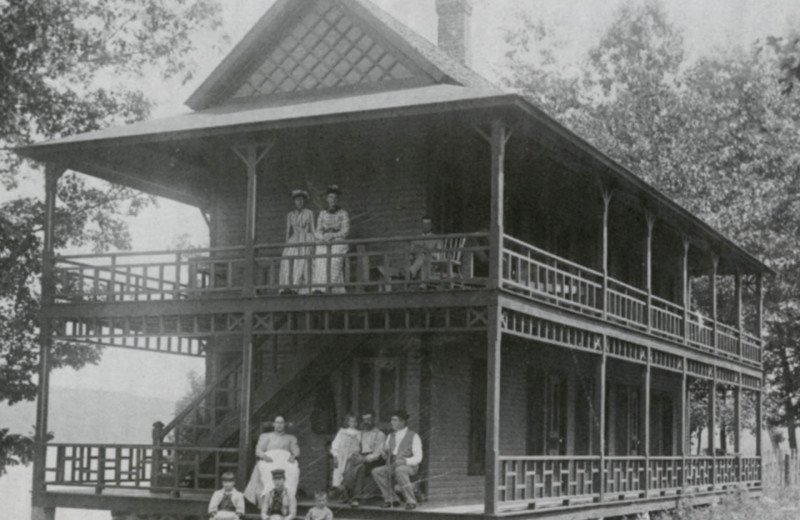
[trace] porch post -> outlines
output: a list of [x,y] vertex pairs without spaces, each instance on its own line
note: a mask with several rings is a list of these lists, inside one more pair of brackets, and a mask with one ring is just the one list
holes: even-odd
[[[32,491],[36,492],[45,490],[46,447],[48,431],[49,384],[50,368],[50,351],[52,347],[52,322],[47,319],[42,319],[40,325],[40,345],[38,375],[38,386],[36,416],[35,443],[33,463],[33,482]],[[44,230],[41,287],[41,308],[54,304],[55,289],[53,260],[54,256],[54,218],[57,196],[58,181],[65,169],[53,163],[48,163],[45,168],[45,185]],[[33,506],[34,514],[38,512],[43,513],[40,508]]]
[[688,269],[688,257],[690,245],[688,238],[684,236],[682,239],[683,250],[682,259],[682,287],[683,323],[684,343],[688,343],[690,338],[689,327],[690,295],[690,285]]
[[240,383],[241,387],[239,419],[239,459],[237,481],[239,485],[244,486],[247,482],[249,463],[249,456],[251,452],[251,419],[250,415],[251,401],[251,379],[253,352],[252,330],[253,326],[253,312],[249,310],[244,313],[242,331],[242,371]]
[[656,220],[656,216],[649,212],[645,213],[647,228],[645,266],[645,283],[647,295],[646,303],[645,320],[648,332],[652,329],[652,315],[651,311],[652,301],[652,251],[653,231]]
[[[487,403],[485,503],[484,510],[486,515],[496,515],[499,511],[501,471],[500,457],[500,427],[501,367],[502,309],[500,305],[499,298],[495,297],[488,309],[487,332]],[[505,148],[510,135],[502,120],[494,120],[491,125],[491,134],[489,138],[491,149],[491,195],[490,250],[490,289],[499,290],[501,284],[504,202],[504,174]]]
[[607,294],[608,284],[608,270],[609,250],[608,229],[610,204],[613,194],[610,190],[603,189],[602,195],[604,204],[603,215],[602,246],[602,273],[603,277],[602,284],[602,298],[601,305],[602,315],[604,319],[607,317],[608,307],[608,298]]
[[757,301],[756,324],[756,334],[759,341],[759,357],[758,361],[762,362],[764,344],[763,340],[764,312],[764,290],[763,277],[762,273],[758,273],[756,278],[757,290]]
[[605,437],[606,407],[607,367],[607,338],[604,334],[602,341],[602,345],[603,351],[600,359],[598,379],[599,388],[599,417],[600,415],[599,428],[600,481],[599,498],[599,502],[603,503],[604,497],[606,477],[605,464],[605,447],[606,441]]
[[711,259],[711,270],[709,274],[709,281],[711,305],[712,331],[712,346],[715,353],[718,351],[718,317],[717,286],[717,276],[719,260],[719,256],[712,252]]
[[711,481],[712,487],[715,487],[717,479],[716,474],[717,470],[716,465],[715,432],[716,414],[716,384],[717,380],[716,367],[714,370],[713,379],[709,383],[708,406],[708,421],[707,425],[708,429],[708,445],[709,453],[712,459],[712,464]]
[[735,305],[737,336],[737,356],[741,359],[743,352],[743,338],[744,334],[743,313],[743,288],[741,272],[737,269],[735,276],[735,289],[736,301]]
[[[738,482],[741,482],[743,473],[742,468],[741,440],[742,422],[742,389],[741,382],[734,387],[734,452],[737,458],[737,478]],[[739,374],[739,378],[741,381],[741,374]]]
[[756,391],[756,415],[755,419],[756,425],[756,457],[759,458],[759,480],[763,487],[763,451],[762,447],[763,425],[763,388]]
[[647,361],[643,381],[644,390],[643,394],[644,398],[644,441],[645,473],[644,494],[647,498],[650,487],[650,468],[649,464],[650,460],[650,415],[651,401],[650,397],[651,391],[651,362],[652,352],[648,347],[647,352]]
[[681,399],[681,451],[682,461],[681,484],[681,488],[685,488],[687,484],[687,457],[690,451],[689,426],[688,393],[688,359],[684,357],[682,360]]

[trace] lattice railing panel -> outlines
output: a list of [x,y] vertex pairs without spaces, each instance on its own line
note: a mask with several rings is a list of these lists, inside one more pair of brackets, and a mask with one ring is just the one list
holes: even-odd
[[559,345],[579,348],[598,352],[602,351],[602,336],[596,333],[534,317],[526,314],[505,309],[503,312],[501,324],[503,331],[531,339]]
[[683,459],[680,457],[651,457],[649,460],[649,467],[650,489],[662,491],[667,490],[673,490],[681,488],[683,484]]
[[708,489],[712,484],[713,460],[711,457],[690,457],[686,459],[686,483],[688,487],[699,489]]
[[541,500],[575,498],[593,495],[599,491],[600,465],[599,457],[501,457],[500,488],[500,503],[534,503]]
[[614,495],[625,495],[625,494],[642,492],[645,488],[646,476],[646,463],[644,457],[610,457],[605,460],[605,492]]

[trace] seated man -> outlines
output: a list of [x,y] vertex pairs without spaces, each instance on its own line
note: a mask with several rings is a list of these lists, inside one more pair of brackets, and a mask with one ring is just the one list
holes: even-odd
[[348,461],[346,470],[343,476],[343,485],[350,499],[350,506],[359,507],[360,503],[359,499],[363,498],[366,484],[365,480],[367,476],[371,474],[372,470],[381,465],[385,440],[385,434],[375,426],[375,414],[372,410],[362,414],[361,418],[360,453],[352,455]]
[[[388,508],[399,501],[395,489],[401,492],[406,503],[405,508],[411,511],[418,506],[410,479],[418,473],[423,457],[421,440],[418,434],[407,428],[408,414],[403,410],[398,410],[392,413],[391,422],[393,432],[389,435],[384,444],[384,456],[386,464],[372,470],[372,474],[381,491],[384,501],[383,507]],[[397,484],[393,488],[392,483]]]

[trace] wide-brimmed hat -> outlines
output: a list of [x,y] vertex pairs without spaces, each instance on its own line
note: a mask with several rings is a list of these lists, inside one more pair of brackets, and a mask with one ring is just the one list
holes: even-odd
[[291,195],[292,199],[299,197],[304,197],[305,199],[309,199],[309,193],[305,190],[300,189],[296,189],[291,192]]
[[326,193],[326,195],[333,193],[339,195],[341,194],[341,191],[338,185],[334,184],[327,186]]

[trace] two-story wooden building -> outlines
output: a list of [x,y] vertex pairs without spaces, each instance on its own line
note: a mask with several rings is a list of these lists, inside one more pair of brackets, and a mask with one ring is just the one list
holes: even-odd
[[[236,469],[241,488],[254,465],[253,446],[262,423],[275,413],[285,414],[301,444],[300,500],[329,485],[328,445],[345,413],[375,409],[384,428],[392,408],[405,407],[425,446],[420,485],[428,499],[412,517],[597,518],[674,507],[679,498],[706,504],[737,485],[758,492],[761,486],[760,427],[755,427],[757,452],[746,457],[741,447],[744,416],[761,425],[762,281],[768,267],[520,97],[504,92],[468,68],[470,1],[436,0],[441,40],[437,48],[365,0],[278,0],[186,103],[193,111],[176,117],[102,130],[20,148],[21,155],[46,163],[47,224],[43,280],[41,374],[33,503],[36,518],[52,518],[56,507],[94,508],[161,518],[200,518],[222,470]],[[158,355],[203,356],[207,364],[207,390],[175,418],[154,418],[153,445],[47,443],[48,349],[59,340],[146,350]],[[202,250],[62,256],[52,249],[58,176],[68,169],[199,207],[210,226],[210,248]],[[286,295],[279,275],[291,189],[308,190],[314,210],[322,209],[325,186],[338,183],[351,228],[345,253],[328,253],[325,263],[344,256],[344,279]],[[405,273],[425,213],[433,218],[438,250],[430,255],[437,275],[420,281]],[[405,510],[335,506],[337,518],[409,517]],[[689,414],[702,396],[706,414]]]

